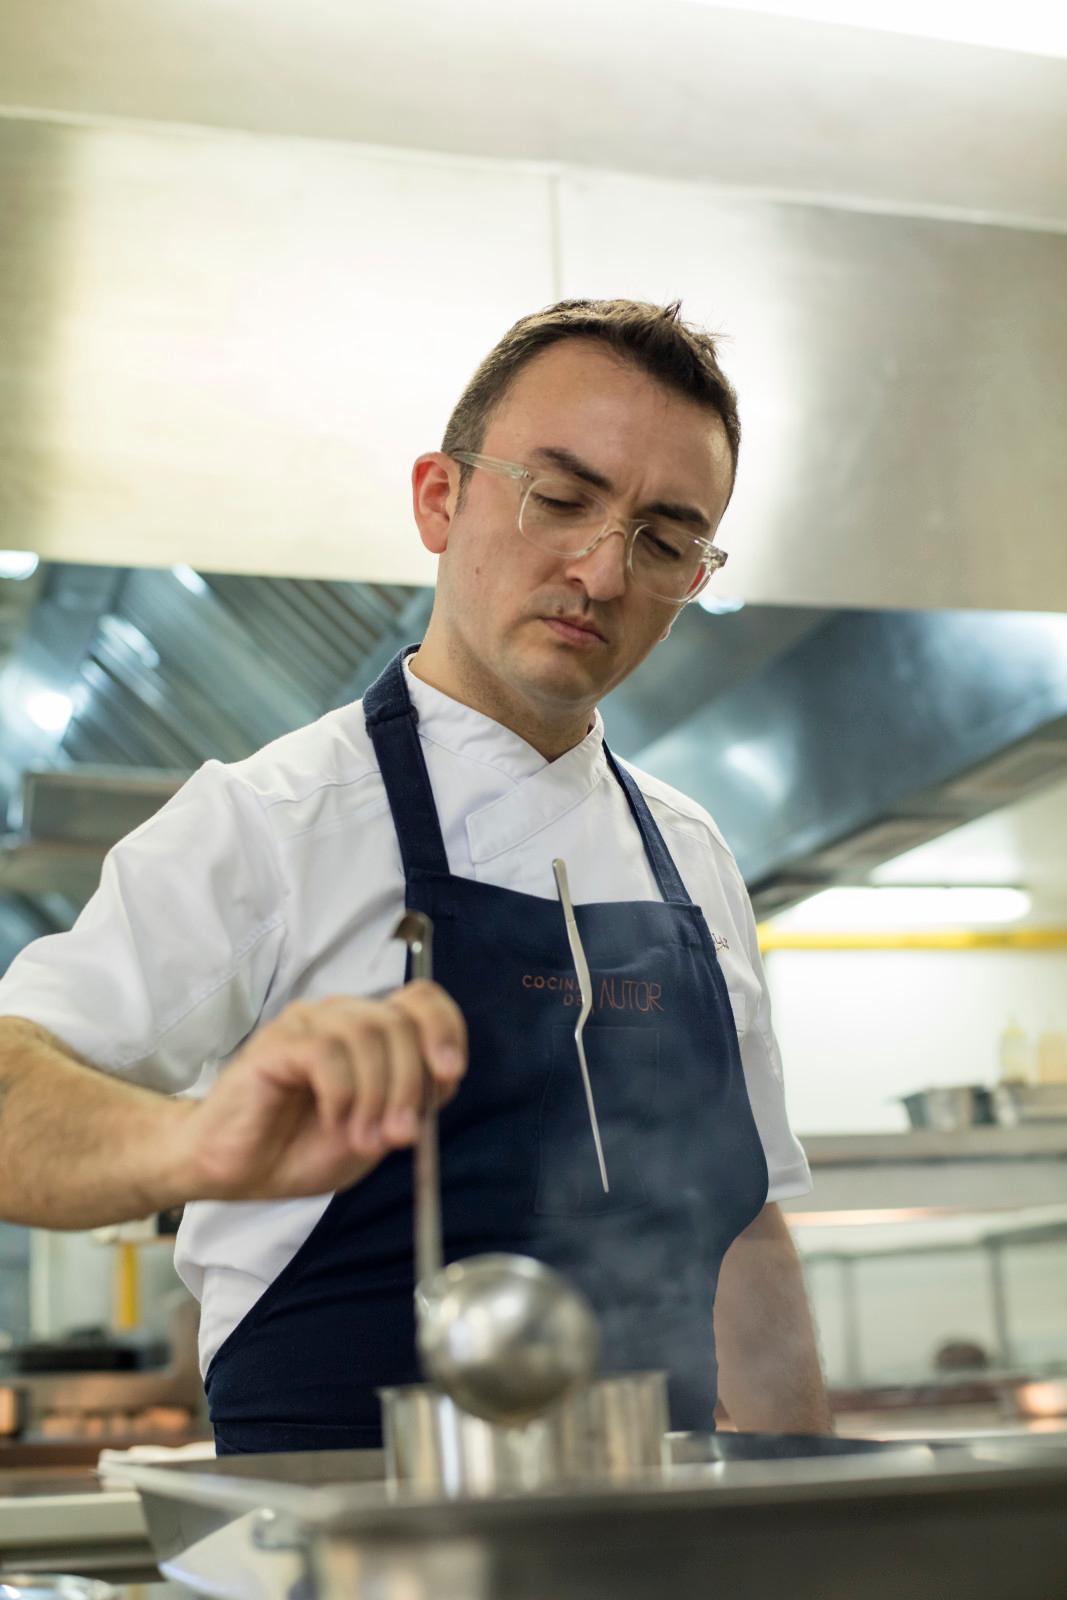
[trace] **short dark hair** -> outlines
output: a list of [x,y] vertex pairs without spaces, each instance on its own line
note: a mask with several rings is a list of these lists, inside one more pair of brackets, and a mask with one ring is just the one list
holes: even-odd
[[[515,377],[539,352],[565,339],[593,339],[675,391],[716,412],[724,424],[730,449],[733,472],[735,476],[741,439],[736,392],[719,365],[715,337],[681,319],[679,301],[665,305],[622,299],[608,300],[566,300],[521,318],[482,360],[451,414],[442,441],[442,451],[480,450],[491,416],[503,401]],[[470,468],[461,468],[461,484],[466,481]]]

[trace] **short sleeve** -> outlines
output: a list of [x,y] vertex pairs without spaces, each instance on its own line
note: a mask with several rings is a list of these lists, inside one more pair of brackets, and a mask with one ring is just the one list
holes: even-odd
[[780,1051],[773,1031],[769,990],[758,942],[755,920],[747,893],[743,891],[744,909],[743,929],[747,956],[759,985],[759,997],[751,1020],[741,1044],[742,1061],[750,1102],[767,1161],[769,1178],[768,1201],[777,1201],[809,1193],[813,1186],[807,1158],[789,1123],[786,1108],[784,1079]]
[[213,761],[198,771],[155,816],[117,844],[106,857],[99,887],[70,931],[37,939],[18,955],[0,982],[0,1013],[33,1020],[101,1069],[167,1093],[192,1087],[206,1064],[225,1059],[255,1027],[275,973],[284,936],[284,894],[272,837],[259,798],[231,769]]

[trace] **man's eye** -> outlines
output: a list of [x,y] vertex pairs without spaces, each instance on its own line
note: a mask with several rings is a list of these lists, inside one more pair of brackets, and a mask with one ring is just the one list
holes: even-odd
[[581,501],[562,499],[541,494],[537,494],[532,497],[540,507],[554,514],[573,514],[583,512],[586,508]]
[[651,529],[646,529],[641,536],[646,548],[656,559],[668,562],[679,562],[685,554],[685,541],[654,533]]

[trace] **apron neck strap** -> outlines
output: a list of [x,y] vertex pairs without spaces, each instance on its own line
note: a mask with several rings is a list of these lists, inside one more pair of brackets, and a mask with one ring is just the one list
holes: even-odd
[[405,647],[390,663],[362,698],[366,725],[375,750],[394,823],[406,879],[425,874],[448,875],[449,866],[429,776],[417,730],[418,715],[407,690],[404,661],[418,646]]
[[[398,839],[406,879],[429,874],[447,877],[449,868],[433,792],[417,730],[418,716],[407,689],[404,661],[418,646],[413,644],[400,651],[362,698],[366,725],[377,756]],[[608,765],[623,790],[641,837],[663,901],[688,904],[691,900],[636,780],[620,766],[605,743],[604,752]]]
[[617,761],[605,743],[604,753],[610,768],[623,790],[642,838],[643,844],[663,899],[669,902],[691,903],[690,897],[642,792],[634,779]]

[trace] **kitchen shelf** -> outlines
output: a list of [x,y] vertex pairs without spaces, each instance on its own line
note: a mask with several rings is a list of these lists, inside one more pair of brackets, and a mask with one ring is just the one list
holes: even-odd
[[812,1193],[782,1202],[789,1213],[934,1207],[980,1210],[1067,1205],[1067,1122],[1010,1127],[976,1127],[949,1132],[926,1129],[898,1133],[813,1135],[802,1138],[815,1185]]

